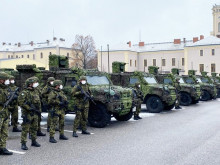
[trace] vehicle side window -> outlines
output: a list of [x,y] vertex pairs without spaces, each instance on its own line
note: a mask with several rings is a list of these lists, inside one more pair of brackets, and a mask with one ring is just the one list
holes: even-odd
[[134,83],[138,82],[138,78],[130,78],[130,84],[136,84]]

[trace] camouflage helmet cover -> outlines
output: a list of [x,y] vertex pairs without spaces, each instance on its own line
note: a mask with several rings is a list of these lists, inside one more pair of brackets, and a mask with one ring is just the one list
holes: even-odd
[[62,81],[60,80],[55,80],[53,84],[54,87],[61,85],[62,85]]
[[31,77],[29,78],[25,81],[26,86],[27,86],[37,81],[36,80],[34,77]]
[[11,75],[9,75],[9,79],[11,80],[16,78],[15,77]]
[[35,76],[32,76],[34,77],[30,77],[36,81],[34,82],[38,82],[39,80],[39,78]]
[[86,76],[80,76],[79,81],[83,80],[87,80]]
[[0,72],[0,78],[1,80],[5,80],[9,79],[9,75],[8,74],[4,72]]
[[55,81],[55,78],[53,77],[49,77],[47,80],[47,82],[54,81]]

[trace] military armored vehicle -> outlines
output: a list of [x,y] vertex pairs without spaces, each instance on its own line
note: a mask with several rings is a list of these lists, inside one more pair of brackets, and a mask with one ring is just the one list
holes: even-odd
[[191,84],[199,84],[201,89],[201,95],[200,100],[203,101],[207,101],[211,99],[215,99],[216,97],[216,90],[215,85],[207,83],[207,80],[206,79],[202,79],[202,76],[199,76],[195,74],[197,72],[194,70],[189,70],[188,73],[188,75],[184,75],[183,77],[186,83]]
[[201,93],[199,85],[189,84],[185,83],[182,77],[180,76],[179,75],[179,70],[178,68],[174,68],[170,71],[173,73],[165,74],[157,74],[156,77],[159,83],[173,86],[174,88],[175,86],[175,82],[176,84],[177,80],[179,81],[180,91],[179,90],[180,98],[180,105],[187,106],[188,106],[192,103],[196,103],[199,101]]
[[118,85],[122,85],[120,86],[134,88],[136,82],[139,82],[141,85],[141,90],[144,96],[144,100],[143,103],[147,105],[146,106],[148,111],[154,113],[158,113],[164,110],[170,110],[174,107],[176,99],[176,95],[175,90],[172,86],[170,89],[168,87],[158,83],[153,74],[149,73],[141,72],[137,71],[133,72],[125,72],[125,68],[124,67],[125,63],[115,62],[112,63],[112,67],[113,72],[111,75],[111,79],[113,83],[113,84]]
[[212,72],[211,75],[211,79],[214,84],[215,86],[216,84],[217,92],[217,98],[220,98],[220,77],[216,75],[218,74],[214,72]]
[[66,56],[50,55],[49,58],[49,70],[45,70],[42,68],[36,68],[36,65],[17,65],[18,74],[15,75],[16,79],[16,82],[19,87],[22,87],[26,79],[32,76],[38,77],[42,87],[46,84],[48,77],[54,77],[63,81],[64,85],[64,93],[68,96],[69,104],[68,109],[70,112],[74,112],[74,98],[71,93],[72,89],[77,83],[78,78],[83,75],[87,77],[92,96],[95,103],[90,102],[90,107],[89,111],[88,122],[91,126],[100,128],[108,125],[113,115],[117,120],[122,121],[127,121],[132,117],[133,113],[132,111],[133,107],[133,94],[131,89],[113,85],[109,78],[108,74],[94,70],[87,71],[77,68],[69,68],[68,59]]

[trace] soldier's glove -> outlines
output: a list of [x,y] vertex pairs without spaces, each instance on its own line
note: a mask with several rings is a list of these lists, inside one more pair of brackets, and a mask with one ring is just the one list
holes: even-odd
[[16,93],[13,98],[13,101],[18,99],[18,95]]

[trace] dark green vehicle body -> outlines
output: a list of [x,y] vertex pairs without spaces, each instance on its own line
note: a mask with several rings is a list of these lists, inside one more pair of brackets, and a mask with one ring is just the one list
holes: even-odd
[[220,98],[220,77],[216,75],[218,74],[214,72],[212,72],[211,75],[211,77],[210,77],[215,86],[216,86],[217,90],[217,98]]
[[120,62],[113,62],[113,72],[111,75],[111,79],[113,83],[113,84],[118,85],[122,85],[120,86],[134,88],[136,82],[139,82],[141,85],[141,90],[144,96],[144,100],[143,103],[147,105],[146,106],[148,111],[154,113],[158,113],[165,109],[166,110],[170,110],[174,107],[176,99],[176,95],[175,90],[172,86],[170,89],[162,84],[159,84],[155,78],[156,77],[152,74],[137,71],[135,72],[124,72],[124,68],[122,67],[126,64],[121,62],[122,66],[121,68],[120,66]]
[[68,58],[64,56],[50,55],[49,58],[49,62],[50,70],[45,70],[42,68],[38,68],[34,65],[18,65],[17,68],[18,72],[14,73],[16,80],[16,85],[22,88],[22,86],[27,78],[34,76],[38,77],[40,81],[40,86],[42,87],[46,84],[48,77],[52,77],[62,80],[64,85],[64,91],[68,98],[69,103],[68,108],[69,112],[74,114],[74,98],[71,93],[73,86],[77,85],[77,81],[79,77],[83,75],[87,77],[87,79],[91,93],[96,104],[90,101],[90,105],[88,121],[91,126],[100,128],[108,125],[113,115],[117,120],[122,121],[126,121],[130,119],[133,114],[132,110],[134,105],[133,102],[133,93],[131,89],[113,85],[109,78],[108,74],[94,70],[84,70],[77,68],[69,68]]

